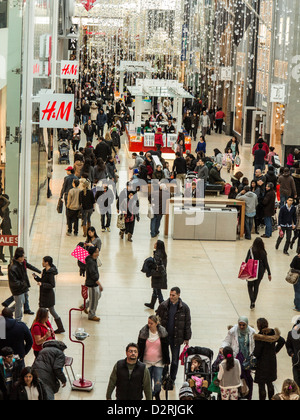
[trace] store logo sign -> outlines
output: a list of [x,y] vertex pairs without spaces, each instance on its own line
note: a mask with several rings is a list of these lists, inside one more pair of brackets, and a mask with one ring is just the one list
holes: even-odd
[[79,76],[79,65],[78,61],[61,61],[61,71],[60,78],[63,79],[75,79],[77,80]]
[[95,0],[81,0],[81,2],[87,11],[89,11],[93,8],[94,4],[97,1]]
[[40,106],[40,128],[72,128],[74,124],[74,95],[66,94],[67,95],[56,94],[52,94],[48,95],[41,95]]
[[270,102],[273,103],[285,103],[285,85],[283,84],[271,84],[271,89]]

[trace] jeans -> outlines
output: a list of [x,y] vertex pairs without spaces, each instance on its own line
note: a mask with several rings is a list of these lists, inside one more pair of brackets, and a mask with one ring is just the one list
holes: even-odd
[[300,310],[300,281],[298,281],[298,283],[294,285],[294,291],[295,295],[294,302],[295,307],[299,312]]
[[[106,214],[101,215],[101,223],[102,229],[109,228],[111,224],[111,215],[108,211]],[[105,222],[105,216],[106,218],[106,225]]]
[[87,123],[89,119],[89,115],[82,115],[82,123],[83,125]]
[[23,314],[23,307],[25,303],[25,294],[21,294],[23,295],[15,296],[14,295],[15,307],[15,320],[19,322],[23,321],[22,320]]
[[[284,252],[288,252],[291,240],[292,232],[292,227],[282,227],[282,231],[284,232],[284,237],[286,233],[286,242],[284,248]],[[276,249],[278,249],[281,242],[284,239],[279,236],[277,240],[276,247]]]
[[171,362],[170,375],[171,379],[175,382],[178,370],[179,363],[180,349],[181,346],[179,345],[175,345],[174,340],[172,337],[169,337],[169,342],[171,353]]
[[152,238],[156,237],[159,233],[159,230],[162,218],[162,215],[157,214],[156,213],[152,219],[151,218],[150,230],[151,236]]
[[245,216],[245,238],[247,239],[251,239],[251,234],[253,225],[254,217],[251,217]]
[[[30,310],[29,301],[29,297],[28,293],[25,293],[25,299],[24,308],[24,312],[29,312]],[[2,303],[2,306],[7,307],[8,307],[14,302],[14,298],[15,297],[11,296]]]
[[224,120],[222,119],[218,119],[220,120],[216,120],[216,133],[222,134],[223,124]]
[[153,397],[155,394],[159,394],[161,392],[162,378],[163,371],[163,367],[150,366],[149,371],[151,379],[151,383],[152,381],[154,385],[153,392]]
[[152,300],[156,302],[157,298],[159,300],[159,304],[160,304],[165,301],[164,300],[161,289],[153,289]]
[[270,216],[266,217],[264,217],[265,227],[265,234],[268,238],[272,236],[272,217]]
[[86,223],[91,223],[91,217],[93,213],[93,209],[88,209],[90,210],[82,210],[82,225],[85,226],[88,224]]

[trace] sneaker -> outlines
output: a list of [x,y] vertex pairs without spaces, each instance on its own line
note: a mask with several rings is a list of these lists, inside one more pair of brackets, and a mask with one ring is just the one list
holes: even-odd
[[65,234],[68,236],[72,236],[72,233],[68,232]]
[[110,227],[108,227],[106,228],[107,232],[111,232],[111,231]]
[[106,232],[106,229],[104,228],[102,228],[102,232]]

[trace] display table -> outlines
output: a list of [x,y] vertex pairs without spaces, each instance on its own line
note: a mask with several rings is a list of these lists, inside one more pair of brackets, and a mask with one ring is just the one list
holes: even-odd
[[[151,150],[155,150],[155,145],[154,141],[155,133],[147,133],[139,135],[134,131],[129,131],[126,126],[126,131],[128,142],[128,148],[129,152],[137,152],[135,153],[143,152],[145,153]],[[175,150],[174,146],[177,140],[178,136],[177,134],[163,134],[164,145],[161,149],[161,153],[168,153],[175,154]],[[191,138],[186,136],[185,139],[185,145],[187,151],[188,149],[191,153]]]
[[165,229],[164,233],[165,237],[169,237],[169,228],[170,210],[171,212],[170,206],[173,205],[186,204],[189,206],[194,203],[209,205],[235,207],[239,209],[240,211],[239,223],[240,227],[240,238],[243,239],[245,231],[245,202],[237,200],[224,198],[210,199],[205,198],[204,200],[196,198],[190,199],[192,198],[184,198],[176,197],[169,200],[167,206],[167,213],[165,216]]

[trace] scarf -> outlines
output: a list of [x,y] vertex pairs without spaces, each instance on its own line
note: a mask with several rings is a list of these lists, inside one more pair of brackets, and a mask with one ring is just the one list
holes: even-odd
[[245,317],[240,317],[238,321],[238,324],[241,322],[245,323],[247,326],[248,327],[244,330],[241,330],[238,325],[238,339],[240,352],[242,353],[246,360],[248,358],[250,354],[249,349],[249,336],[248,319]]

